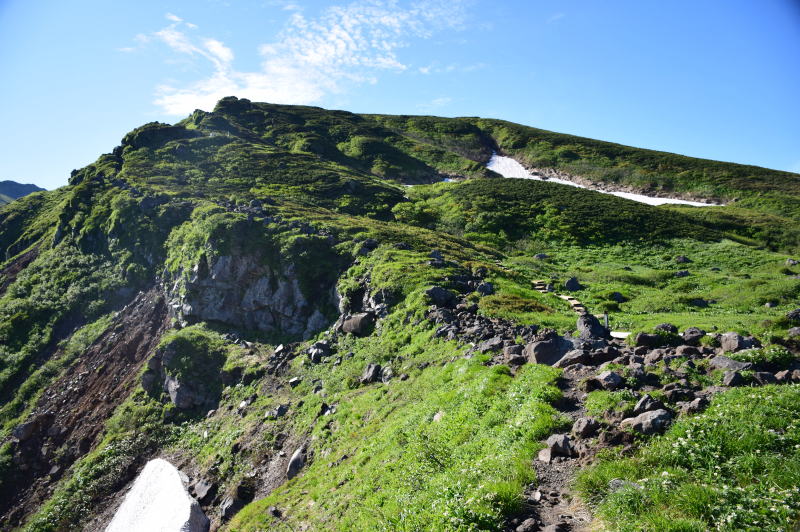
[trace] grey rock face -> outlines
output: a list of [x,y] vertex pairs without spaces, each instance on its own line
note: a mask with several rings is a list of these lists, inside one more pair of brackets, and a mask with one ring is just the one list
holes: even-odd
[[268,265],[257,255],[224,255],[215,258],[208,265],[203,261],[194,268],[191,275],[177,282],[172,290],[173,307],[178,308],[181,317],[190,321],[217,321],[240,328],[270,332],[275,331],[306,338],[331,324],[321,311],[326,305],[335,308],[337,303],[334,285],[322,287],[315,293],[306,295],[301,288],[300,278],[293,263],[285,264],[274,267]]
[[786,315],[787,319],[795,323],[800,323],[800,308],[799,308],[788,312]]
[[787,332],[787,334],[789,338],[793,338],[800,337],[800,327],[791,327]]
[[632,418],[624,419],[620,424],[620,428],[631,428],[635,431],[645,434],[653,434],[664,430],[672,417],[668,411],[660,408],[659,410],[649,411]]

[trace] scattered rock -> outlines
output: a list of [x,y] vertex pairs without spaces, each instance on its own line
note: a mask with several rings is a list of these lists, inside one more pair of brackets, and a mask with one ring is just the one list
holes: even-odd
[[493,294],[495,290],[493,284],[490,282],[482,282],[477,286],[476,291],[482,296],[487,296]]
[[668,323],[662,323],[654,327],[654,331],[662,331],[671,334],[678,334],[678,329],[675,325]]
[[698,346],[702,338],[706,335],[705,331],[696,327],[689,327],[683,332],[683,336],[684,342],[688,345],[694,346]]
[[568,457],[573,454],[573,450],[570,438],[567,434],[553,434],[546,441],[546,447],[539,452],[538,458],[540,461],[549,462],[556,456],[564,456]]
[[620,424],[620,428],[630,428],[637,432],[647,435],[662,432],[666,427],[672,417],[670,413],[664,409],[645,412],[635,417],[624,419]]
[[752,376],[754,381],[760,385],[774,384],[778,382],[775,375],[771,373],[767,372],[755,372]]
[[737,371],[733,370],[729,370],[724,373],[722,381],[722,385],[731,387],[740,386],[744,384],[744,379],[741,374]]
[[589,355],[585,351],[576,349],[568,352],[556,362],[552,366],[559,368],[565,368],[577,364],[588,364],[590,359]]
[[760,347],[760,343],[757,339],[750,337],[745,338],[735,332],[728,332],[720,336],[720,345],[724,352],[736,352],[741,350],[754,348],[756,347]]
[[369,335],[372,331],[375,323],[375,315],[371,312],[363,312],[352,315],[342,323],[342,331],[360,337]]
[[382,368],[379,364],[368,364],[363,373],[359,382],[363,385],[375,382],[379,380],[381,374]]
[[680,256],[675,257],[675,262],[679,264],[691,263],[693,261],[687,257],[683,255],[678,255]]
[[700,351],[697,347],[689,345],[682,345],[677,347],[675,352],[676,356],[681,357],[694,357],[700,355]]
[[641,397],[634,407],[633,414],[636,416],[649,411],[665,409],[664,403],[653,398],[649,394],[645,394],[645,395]]
[[692,414],[700,412],[708,406],[709,402],[705,397],[699,397],[687,403],[681,409],[684,414]]
[[293,377],[295,378],[291,378],[288,382],[289,386],[293,388],[300,384],[302,380],[300,377]]
[[453,308],[457,303],[457,298],[452,292],[439,286],[432,286],[426,290],[425,294],[431,301],[436,306],[448,308]]
[[686,270],[683,270],[675,272],[674,276],[677,278],[684,278],[690,276],[690,272]]
[[748,362],[742,362],[734,360],[726,356],[720,355],[711,359],[709,363],[710,367],[716,369],[740,371],[748,370],[752,368],[752,364]]
[[503,348],[504,342],[503,337],[497,336],[481,342],[477,347],[477,350],[482,353],[490,351],[499,350]]
[[386,366],[382,368],[380,380],[384,383],[388,383],[394,376],[394,373],[392,368],[390,366]]
[[533,256],[534,259],[539,260],[545,260],[551,257],[548,255],[544,253],[538,253]]
[[210,504],[217,492],[218,487],[216,483],[212,481],[200,480],[193,486],[195,496],[200,504],[205,505]]
[[793,338],[800,337],[800,327],[793,327],[789,329],[788,328],[787,335],[789,338]]
[[564,288],[568,291],[578,291],[583,289],[583,287],[575,277],[570,277],[564,284]]
[[800,308],[798,308],[791,311],[790,311],[786,314],[786,318],[791,322],[800,323]]
[[621,386],[624,382],[623,377],[614,371],[604,371],[586,382],[586,387],[587,391],[591,391],[597,389],[610,390],[608,391],[614,390]]
[[527,518],[515,528],[515,532],[535,532],[540,529],[538,521],[534,518]]
[[576,420],[572,428],[572,433],[581,438],[589,438],[596,435],[600,428],[600,423],[595,419],[587,417],[581,417]]
[[619,292],[615,292],[610,293],[608,298],[618,303],[623,303],[629,300],[623,294]]
[[641,332],[636,335],[634,339],[635,346],[640,347],[656,348],[662,344],[662,338],[660,335]]
[[282,404],[267,412],[265,417],[269,419],[277,419],[284,416],[288,412],[289,408],[289,404]]
[[579,315],[576,326],[581,338],[586,340],[599,338],[610,339],[610,331],[604,327],[594,315],[588,313]]

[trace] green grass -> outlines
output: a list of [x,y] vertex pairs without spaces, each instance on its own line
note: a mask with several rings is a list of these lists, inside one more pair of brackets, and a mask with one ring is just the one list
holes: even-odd
[[[265,509],[272,504],[284,508],[292,523],[308,522],[317,530],[348,530],[381,527],[397,530],[500,530],[504,515],[516,508],[523,484],[532,480],[533,472],[527,464],[538,447],[538,441],[561,423],[558,413],[548,404],[560,394],[552,384],[559,372],[544,366],[527,366],[514,380],[502,366],[486,367],[481,359],[456,361],[443,367],[432,366],[402,384],[378,385],[348,391],[337,397],[339,408],[324,428],[314,430],[318,437],[312,448],[317,458],[301,477],[279,489],[276,493],[245,508],[230,525],[229,530],[253,530],[269,526],[272,521]],[[346,454],[347,458],[341,464],[334,463]],[[442,413],[440,421],[433,421],[436,414]]]
[[[800,387],[795,385],[735,389],[716,396],[708,410],[701,414],[680,418],[664,436],[655,438],[629,458],[620,458],[609,453],[597,464],[581,472],[577,480],[577,489],[596,509],[599,521],[619,531],[661,530],[669,531],[738,530],[794,530],[800,516],[800,393]],[[614,478],[636,483],[611,493],[609,482]]]

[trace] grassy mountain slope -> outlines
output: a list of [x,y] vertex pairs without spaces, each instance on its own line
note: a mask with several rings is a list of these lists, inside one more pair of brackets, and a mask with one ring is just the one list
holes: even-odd
[[0,206],[7,204],[16,199],[25,196],[34,192],[43,191],[44,189],[32,184],[22,184],[14,181],[7,180],[5,181],[0,181]]
[[[150,457],[167,456],[195,479],[208,479],[217,489],[203,505],[214,523],[235,531],[273,527],[321,529],[500,530],[521,506],[524,487],[537,478],[529,462],[550,432],[568,429],[570,421],[559,408],[561,369],[530,363],[512,371],[496,348],[476,349],[484,337],[448,336],[429,311],[431,285],[459,294],[462,315],[520,345],[530,341],[537,326],[573,333],[577,317],[557,295],[533,290],[532,280],[549,279],[559,288],[573,275],[585,286],[576,295],[595,313],[609,312],[613,328],[650,331],[658,322],[756,334],[764,341],[791,345],[787,315],[800,297],[800,267],[787,265],[784,252],[797,249],[795,175],[626,148],[489,120],[360,115],[311,107],[272,105],[226,97],[210,113],[198,111],[175,125],[150,123],[127,134],[119,147],[72,175],[68,187],[26,196],[0,210],[0,527],[42,531],[100,527],[116,496]],[[497,148],[533,166],[545,166],[545,142],[555,154],[549,166],[599,179],[613,178],[592,168],[629,168],[618,180],[638,187],[646,178],[667,190],[743,200],[714,210],[659,208],[554,183],[499,178],[483,165]],[[622,505],[587,479],[584,495],[608,520]],[[373,329],[344,333],[340,317],[370,309],[378,317]],[[299,475],[286,481],[287,462],[301,448],[306,462]],[[178,400],[161,386],[171,378],[183,384],[186,399]],[[389,369],[385,381],[362,378],[371,363]],[[317,356],[309,348],[324,339],[329,353]],[[227,497],[239,512],[225,515]],[[470,179],[441,183],[446,176]],[[692,263],[674,262],[682,254]]]

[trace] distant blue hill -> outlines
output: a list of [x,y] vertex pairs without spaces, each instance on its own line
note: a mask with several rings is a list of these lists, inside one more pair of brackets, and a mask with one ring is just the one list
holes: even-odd
[[38,191],[43,191],[44,189],[33,184],[24,184],[9,180],[0,181],[0,206],[8,203],[16,199]]

